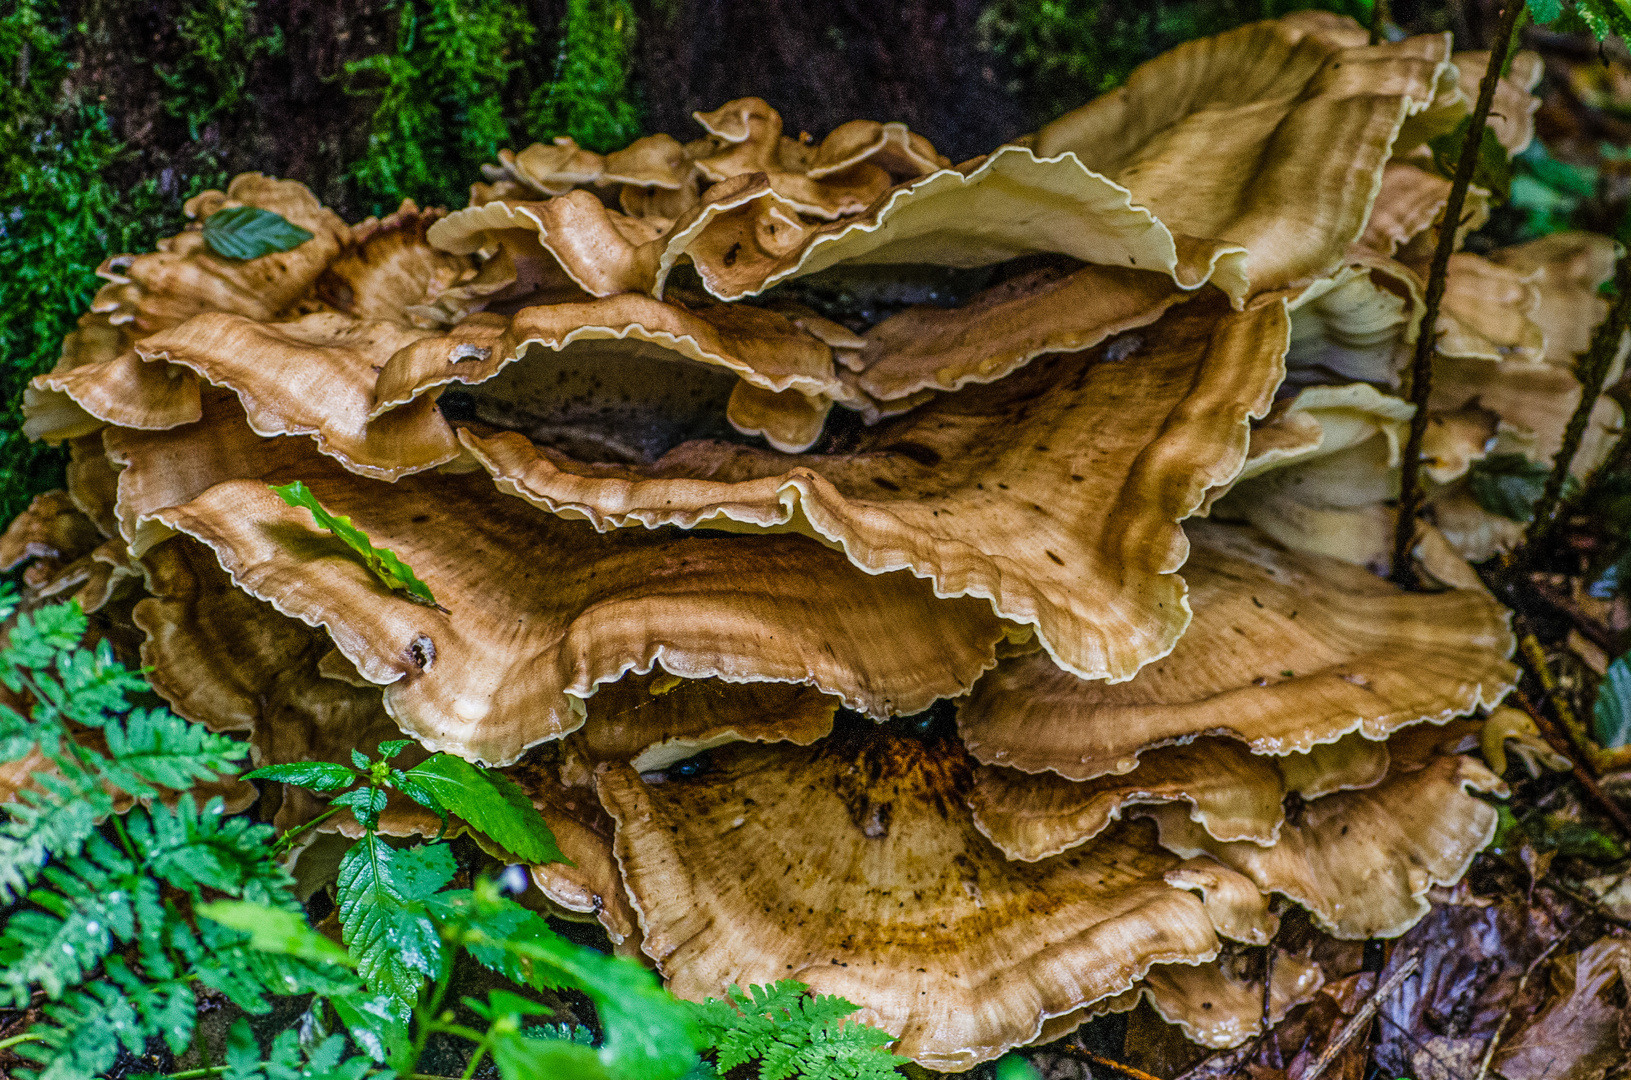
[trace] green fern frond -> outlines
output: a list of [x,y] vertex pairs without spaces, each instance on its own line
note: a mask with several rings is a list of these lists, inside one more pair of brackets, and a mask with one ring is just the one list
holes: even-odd
[[22,792],[18,799],[2,807],[6,819],[0,825],[0,902],[8,902],[35,880],[47,861],[76,855],[95,830],[98,821],[112,812],[112,798],[89,776],[71,773],[66,777],[37,773],[34,778],[40,790]]
[[33,986],[37,984],[52,1000],[60,997],[66,988],[79,984],[106,958],[116,942],[130,942],[136,929],[133,889],[134,867],[116,847],[93,833],[82,854],[45,868],[43,874],[50,887],[32,890],[26,898],[45,910],[24,909],[12,916],[0,937],[0,995],[18,1007],[26,1006]]
[[717,1048],[717,1065],[721,1072],[757,1061],[759,1080],[873,1080],[897,1076],[897,1066],[906,1060],[885,1050],[895,1040],[889,1033],[857,1022],[842,1023],[859,1008],[839,996],[811,995],[806,985],[785,979],[768,986],[750,986],[745,994],[739,987],[729,987],[726,1000],[710,999],[692,1007],[709,1042]]
[[44,1006],[47,1022],[29,1030],[39,1039],[17,1045],[12,1052],[41,1066],[33,1080],[93,1080],[113,1067],[121,1048],[138,1054],[145,1045],[146,1034],[137,1011],[121,991],[109,982],[99,981],[65,995],[62,1001]]
[[248,745],[185,720],[164,709],[133,710],[127,718],[109,720],[103,727],[110,758],[103,766],[105,778],[133,796],[157,795],[156,787],[185,790],[195,785],[236,771],[237,764],[249,755]]

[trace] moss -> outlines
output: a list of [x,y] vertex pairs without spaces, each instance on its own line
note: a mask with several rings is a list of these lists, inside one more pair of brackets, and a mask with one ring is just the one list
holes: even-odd
[[465,186],[478,176],[479,165],[513,140],[512,125],[505,112],[505,91],[534,33],[522,10],[509,0],[400,0],[395,50],[346,64],[352,92],[379,94],[366,153],[350,173],[365,203],[376,213],[389,212],[406,197],[424,204],[463,205]]
[[1120,84],[1136,66],[1186,40],[1211,35],[1257,19],[1272,18],[1311,7],[1332,10],[1368,22],[1371,0],[1149,0],[1144,3],[1119,3],[1112,0],[993,0],[982,14],[979,25],[983,46],[1007,66],[1008,90],[1021,100],[1036,126]]
[[259,36],[252,34],[255,11],[255,0],[195,0],[178,19],[175,30],[185,50],[170,70],[156,73],[170,92],[164,104],[167,113],[185,121],[191,138],[196,142],[204,125],[233,113],[252,100],[246,89],[249,70],[258,57],[280,55],[284,46],[281,27]]
[[71,83],[72,65],[65,42],[70,29],[52,0],[16,0],[0,10],[0,69],[19,77],[0,85],[0,229],[0,415],[0,518],[8,521],[35,493],[61,484],[61,454],[21,437],[20,393],[29,378],[55,365],[62,338],[86,309],[99,283],[93,271],[110,252],[150,249],[158,237],[179,227],[181,198],[207,185],[198,179],[167,195],[153,178],[121,190],[106,180],[109,169],[125,155],[101,103],[86,103]]
[[569,135],[582,145],[602,153],[625,145],[641,134],[641,112],[632,97],[629,79],[629,55],[636,29],[635,15],[629,0],[569,0],[554,79],[536,91],[530,111],[531,126],[540,138]]

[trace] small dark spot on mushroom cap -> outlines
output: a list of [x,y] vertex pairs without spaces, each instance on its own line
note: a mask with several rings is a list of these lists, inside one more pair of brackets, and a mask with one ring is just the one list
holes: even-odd
[[1253,596],[1251,598],[1253,605],[1259,609],[1263,609],[1265,606],[1257,597]]
[[1065,565],[1063,560],[1056,554],[1050,550],[1045,550],[1045,553],[1050,560],[1061,567]]
[[741,242],[736,242],[727,250],[722,259],[723,266],[730,267],[735,266],[741,247]]
[[876,485],[886,490],[893,492],[897,492],[901,490],[898,484],[884,478],[878,477],[874,477],[872,482]]
[[909,440],[904,440],[885,447],[885,451],[899,454],[927,468],[932,468],[940,464],[943,459],[939,452],[928,446]]
[[418,668],[422,672],[428,672],[434,664],[436,657],[436,649],[433,641],[428,635],[419,634],[410,643],[407,649],[408,657]]

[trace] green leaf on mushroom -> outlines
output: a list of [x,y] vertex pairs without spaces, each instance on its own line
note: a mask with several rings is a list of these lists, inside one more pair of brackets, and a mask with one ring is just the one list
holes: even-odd
[[404,598],[428,606],[440,608],[428,586],[391,550],[374,546],[365,532],[354,526],[348,516],[330,514],[301,480],[282,485],[271,485],[272,490],[290,506],[303,507],[309,511],[318,525],[328,530],[361,556],[370,571],[391,590],[403,594]]
[[313,238],[314,234],[276,213],[253,206],[244,205],[222,209],[207,217],[202,230],[205,243],[217,254],[230,259],[249,260],[270,254],[289,251]]

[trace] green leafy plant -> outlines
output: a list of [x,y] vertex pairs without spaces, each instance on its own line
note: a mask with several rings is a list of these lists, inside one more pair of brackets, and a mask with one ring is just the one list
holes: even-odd
[[[1491,455],[1472,464],[1468,474],[1469,486],[1474,498],[1484,510],[1521,522],[1530,521],[1551,470],[1549,465],[1533,461],[1518,452]],[[1576,485],[1566,488],[1566,495],[1578,489]]]
[[352,177],[378,214],[393,209],[403,198],[411,197],[429,204],[455,205],[463,203],[463,185],[513,137],[504,108],[505,91],[534,32],[523,10],[510,0],[399,0],[395,49],[346,64],[353,93],[378,94],[366,155],[353,167]]
[[907,1061],[885,1051],[893,1039],[887,1032],[852,1021],[843,1023],[858,1007],[839,996],[811,995],[806,984],[781,980],[769,986],[750,986],[745,994],[737,987],[728,988],[726,1000],[712,999],[693,1007],[706,1041],[716,1049],[715,1066],[724,1072],[756,1061],[758,1080],[786,1080],[795,1076],[810,1080],[879,1080],[897,1075],[897,1066]]
[[204,125],[232,114],[252,100],[246,90],[250,68],[260,57],[280,55],[285,47],[281,26],[259,37],[253,33],[256,0],[193,0],[173,23],[184,50],[170,71],[159,69],[155,72],[170,92],[163,104],[167,113],[185,121],[191,139],[197,142]]
[[138,1053],[149,1038],[162,1038],[175,1053],[190,1044],[196,1019],[195,986],[211,987],[247,1012],[267,1012],[270,996],[324,983],[320,969],[302,960],[254,951],[244,933],[197,916],[204,896],[235,898],[282,915],[298,913],[289,876],[267,856],[273,830],[226,814],[219,796],[200,804],[181,789],[235,770],[248,748],[159,709],[132,707],[131,695],[146,692],[145,682],[115,661],[106,642],[85,648],[86,616],[71,602],[19,616],[0,655],[0,684],[29,705],[28,714],[0,703],[0,755],[12,762],[37,752],[48,766],[32,774],[34,787],[6,806],[0,832],[0,901],[19,901],[0,933],[0,1003],[23,1008],[43,991],[45,1017],[15,1049],[51,1080],[94,1077],[112,1067],[121,1049]]
[[1607,748],[1617,748],[1631,743],[1631,656],[1622,656],[1610,663],[1598,688],[1593,710],[1593,735],[1598,743]]
[[391,590],[399,592],[409,599],[427,606],[438,606],[430,589],[408,566],[389,549],[375,548],[364,531],[355,527],[348,516],[334,515],[327,511],[302,481],[296,481],[283,485],[273,485],[272,490],[289,506],[307,509],[319,526],[328,530],[359,555],[372,573]]
[[288,251],[313,238],[313,234],[276,213],[252,206],[239,206],[218,210],[206,219],[202,231],[203,238],[210,248],[218,254],[232,259],[247,260],[278,252]]
[[563,32],[553,80],[535,91],[527,120],[532,131],[544,138],[567,134],[588,148],[602,152],[620,148],[641,135],[641,114],[631,94],[629,57],[636,31],[636,17],[630,0],[568,0]]

